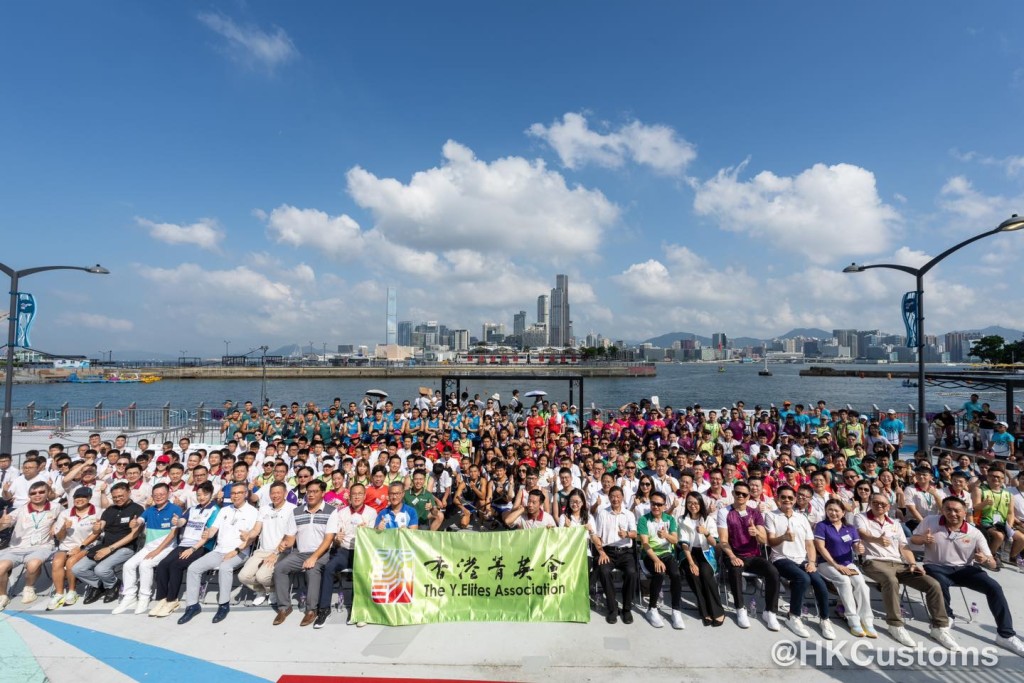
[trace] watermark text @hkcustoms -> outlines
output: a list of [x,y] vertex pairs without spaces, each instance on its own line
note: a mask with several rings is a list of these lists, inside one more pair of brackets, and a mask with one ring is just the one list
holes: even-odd
[[774,643],[771,649],[772,662],[781,667],[824,667],[927,668],[950,667],[996,667],[999,663],[999,650],[995,647],[974,648],[968,647],[953,651],[937,646],[912,648],[903,646],[885,647],[876,647],[868,640],[846,641],[819,641],[802,639],[796,641],[784,640]]

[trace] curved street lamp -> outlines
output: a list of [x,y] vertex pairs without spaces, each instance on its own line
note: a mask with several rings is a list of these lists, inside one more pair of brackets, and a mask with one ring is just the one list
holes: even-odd
[[0,453],[10,454],[12,450],[13,434],[12,396],[14,367],[14,349],[16,341],[17,321],[18,288],[20,279],[36,273],[53,270],[76,270],[94,274],[109,274],[108,270],[98,264],[91,267],[67,266],[47,266],[16,270],[0,262],[0,271],[10,277],[10,304],[8,326],[8,338],[6,350],[5,369],[4,402],[3,416],[0,420]]
[[1015,231],[1024,228],[1024,219],[1015,214],[995,228],[965,240],[947,249],[917,269],[899,264],[883,264],[861,265],[853,263],[843,269],[843,273],[858,273],[875,268],[882,268],[896,270],[910,274],[916,278],[916,299],[917,305],[916,328],[918,363],[917,379],[918,387],[918,413],[917,418],[918,450],[923,452],[927,445],[927,431],[928,427],[925,412],[926,399],[925,382],[923,292],[923,276],[937,264],[956,251],[976,241],[995,234]]

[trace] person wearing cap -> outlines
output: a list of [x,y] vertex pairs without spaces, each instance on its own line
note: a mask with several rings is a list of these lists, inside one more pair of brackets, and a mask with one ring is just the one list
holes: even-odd
[[134,607],[136,615],[148,612],[155,568],[175,547],[172,521],[174,517],[182,515],[183,509],[169,501],[169,488],[167,484],[162,483],[154,486],[152,492],[153,504],[143,512],[142,519],[145,526],[145,545],[138,551],[122,566],[123,588],[118,605],[113,609],[112,614],[121,614]]
[[53,553],[53,539],[57,522],[63,511],[60,506],[49,501],[51,488],[46,482],[38,481],[30,485],[28,492],[28,503],[0,517],[0,529],[13,528],[10,545],[0,552],[0,612],[11,602],[8,593],[8,582],[11,571],[17,566],[24,564],[26,579],[22,594],[22,604],[32,603],[37,597],[34,588],[36,580],[45,563]]
[[991,436],[991,451],[996,458],[1003,459],[1009,459],[1014,457],[1015,451],[1015,438],[1013,434],[1008,431],[1008,423],[1004,421],[1000,421],[996,423],[996,430]]
[[933,470],[928,464],[921,464],[914,468],[914,483],[904,489],[904,493],[907,515],[906,523],[909,529],[913,530],[926,516],[938,514],[941,507],[941,492],[933,485]]
[[891,408],[887,412],[885,418],[881,420],[879,427],[882,434],[895,449],[900,450],[903,444],[904,435],[906,431],[903,421],[898,418],[895,410]]
[[915,531],[910,542],[925,546],[924,568],[928,576],[937,580],[941,588],[946,610],[951,614],[949,587],[956,586],[967,588],[984,594],[996,623],[996,644],[1024,657],[1024,644],[1015,633],[1009,608],[1001,585],[985,572],[983,568],[997,569],[997,563],[982,532],[967,523],[967,510],[962,500],[950,497],[943,501],[942,514],[926,517]]
[[99,510],[90,502],[94,493],[89,487],[79,487],[73,494],[71,508],[58,519],[55,529],[55,538],[58,543],[58,548],[52,559],[51,571],[53,580],[53,593],[46,610],[54,610],[60,607],[74,605],[78,599],[76,588],[76,578],[71,570],[75,563],[84,558],[86,549],[100,535],[93,532],[93,526],[99,519]]

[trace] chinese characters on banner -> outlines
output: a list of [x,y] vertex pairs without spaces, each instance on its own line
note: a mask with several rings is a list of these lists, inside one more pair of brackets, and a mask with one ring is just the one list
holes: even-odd
[[581,528],[478,533],[424,532],[401,529],[381,531],[361,528],[356,538],[354,575],[353,620],[390,625],[401,625],[453,621],[590,621],[587,575],[586,532]]

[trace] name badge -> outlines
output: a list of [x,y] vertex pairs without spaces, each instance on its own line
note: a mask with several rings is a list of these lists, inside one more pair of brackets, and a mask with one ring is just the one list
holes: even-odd
[[845,542],[849,542],[853,539],[852,538],[849,534],[845,534],[841,536],[841,540]]
[[130,518],[128,517],[124,517],[120,518],[120,523],[125,524],[129,523],[130,522]]

